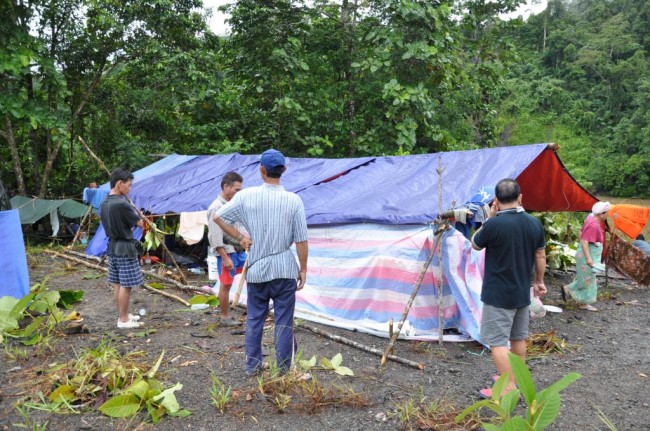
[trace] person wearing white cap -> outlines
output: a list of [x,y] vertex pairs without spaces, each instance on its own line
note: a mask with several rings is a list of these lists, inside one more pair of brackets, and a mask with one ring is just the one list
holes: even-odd
[[597,286],[595,269],[599,266],[601,261],[605,242],[605,226],[604,224],[611,206],[610,202],[598,202],[593,205],[591,214],[589,214],[583,225],[580,236],[580,247],[578,247],[576,255],[576,277],[574,281],[568,285],[562,287],[561,293],[564,301],[566,302],[569,295],[579,304],[578,308],[583,310],[595,312],[599,310],[592,305],[597,299]]

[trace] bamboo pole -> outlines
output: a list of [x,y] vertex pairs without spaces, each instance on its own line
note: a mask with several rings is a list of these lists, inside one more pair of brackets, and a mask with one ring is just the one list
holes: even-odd
[[[178,272],[184,285],[188,285],[187,280],[184,274],[177,263],[170,251],[167,247],[163,239],[160,238],[156,227],[148,218],[144,216],[130,198],[126,195],[124,195],[127,200],[140,216],[144,223],[148,225],[152,230],[158,241],[163,247],[163,248],[168,255]],[[94,153],[80,136],[78,136],[78,139],[86,150],[87,150],[91,157],[97,161],[102,168],[106,171],[110,179],[110,172],[104,164]]]
[[77,240],[79,235],[81,232],[86,219],[91,213],[92,211],[92,206],[89,206],[88,210],[85,214],[81,221],[72,241],[67,247],[69,249],[74,246]]
[[[199,287],[191,285],[185,285],[181,283],[176,280],[154,273],[144,272],[144,275],[148,277],[154,278],[163,282],[169,283],[174,285],[182,290],[187,291],[203,291]],[[101,263],[103,260],[95,256],[90,256],[77,252],[73,250],[66,250],[66,253],[72,254],[80,257],[86,259],[91,259],[96,260]]]
[[[62,258],[70,260],[74,262],[82,264],[94,269],[106,272],[109,270],[99,265],[94,264],[72,256],[68,256],[62,253],[50,250],[43,250],[46,252]],[[161,295],[175,300],[187,306],[191,306],[188,302],[181,298],[177,296],[163,291],[146,284],[142,284],[145,288],[151,291]]]
[[238,305],[244,282],[246,278],[247,273],[249,264],[249,257],[248,254],[242,271],[237,290],[236,291],[232,301],[231,308],[235,308]]
[[[359,349],[382,357],[382,352],[379,350],[361,343],[327,332],[316,327],[302,324],[298,328],[303,328],[315,333],[326,337],[330,339]],[[416,368],[420,370],[424,369],[425,365],[408,359],[393,355],[388,355],[387,358],[393,361]]]
[[388,356],[390,356],[390,352],[395,342],[399,335],[413,303],[427,270],[431,263],[437,246],[442,235],[442,232],[437,233],[430,253],[423,267],[414,289],[411,295],[400,320],[396,331],[395,331],[390,339],[389,343],[382,355],[380,366],[383,366]]
[[[443,332],[444,328],[443,307],[443,286],[442,247],[440,247],[440,255],[438,263],[439,271],[439,279],[437,284],[438,298],[437,296],[438,314],[439,337],[438,341],[441,346],[443,343]],[[439,154],[437,173],[438,173],[439,212],[442,213],[443,205],[443,190],[442,186],[444,169],[442,163],[442,158]]]

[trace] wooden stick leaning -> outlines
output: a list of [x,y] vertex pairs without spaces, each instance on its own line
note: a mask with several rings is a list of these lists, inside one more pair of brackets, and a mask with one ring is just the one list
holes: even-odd
[[425,263],[411,295],[400,320],[397,329],[393,334],[382,356],[380,366],[383,366],[387,359],[393,346],[401,331],[403,325],[405,321],[426,273],[432,261],[438,244],[442,235],[442,231],[435,235],[435,239],[428,257]]
[[237,307],[243,287],[244,281],[245,281],[248,269],[249,261],[249,257],[248,254],[242,271],[237,290],[236,291],[232,301],[231,308],[233,308]]
[[[438,264],[439,271],[438,290],[438,302],[437,300],[438,310],[439,337],[438,341],[441,346],[443,343],[443,332],[444,328],[443,307],[443,285],[442,246],[440,249],[440,256]],[[438,176],[439,209],[442,213],[443,203],[443,193],[442,182],[444,169],[442,165],[442,158],[439,154],[438,166],[437,170]]]
[[74,246],[77,240],[79,235],[81,232],[86,219],[91,213],[93,208],[90,204],[89,207],[82,219],[72,241],[67,247],[69,249]]
[[[309,325],[302,324],[297,328],[303,328],[315,333],[326,337],[333,340],[359,349],[382,357],[382,361],[384,359],[380,350],[334,334],[329,333],[316,327]],[[423,370],[426,365],[394,355],[388,355],[387,358],[393,361],[419,369]]]
[[[137,207],[129,197],[125,195],[125,197],[128,201],[141,217],[145,224],[147,224],[154,233],[158,241],[162,246],[177,270],[183,284],[187,285],[188,283],[186,278],[170,251],[167,247],[163,239],[160,238],[156,226],[148,218],[141,214],[140,210]],[[104,164],[94,153],[80,136],[78,136],[78,139],[93,159],[94,159],[99,163],[100,167],[104,169],[110,177],[110,172]]]
[[[55,255],[59,257],[73,261],[87,266],[91,268],[106,272],[108,269],[92,263],[64,254],[57,252],[49,250],[45,250],[45,252]],[[177,296],[163,291],[155,288],[146,284],[142,285],[148,290],[166,297],[176,300],[184,305],[189,307],[190,305],[187,301]]]

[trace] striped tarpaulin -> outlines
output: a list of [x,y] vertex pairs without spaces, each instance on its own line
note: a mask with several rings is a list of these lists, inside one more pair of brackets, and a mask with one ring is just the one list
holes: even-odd
[[[388,337],[388,322],[391,317],[397,325],[423,268],[433,244],[433,231],[430,225],[403,225],[395,226],[364,223],[309,228],[309,256],[307,286],[297,294],[296,317],[328,325],[371,333],[380,336]],[[462,335],[446,334],[445,341],[461,341],[478,337],[481,308],[480,296],[483,268],[483,253],[472,250],[468,241],[459,233],[453,229],[444,233],[442,242],[443,286],[442,310],[444,329],[457,329]],[[418,340],[438,340],[438,285],[440,277],[440,249],[439,245],[408,315],[401,338]]]

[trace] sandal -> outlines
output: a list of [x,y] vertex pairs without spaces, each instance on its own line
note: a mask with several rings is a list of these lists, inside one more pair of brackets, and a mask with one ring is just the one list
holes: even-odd
[[580,305],[578,308],[578,309],[592,312],[597,312],[598,310],[598,309],[588,304],[584,305]]

